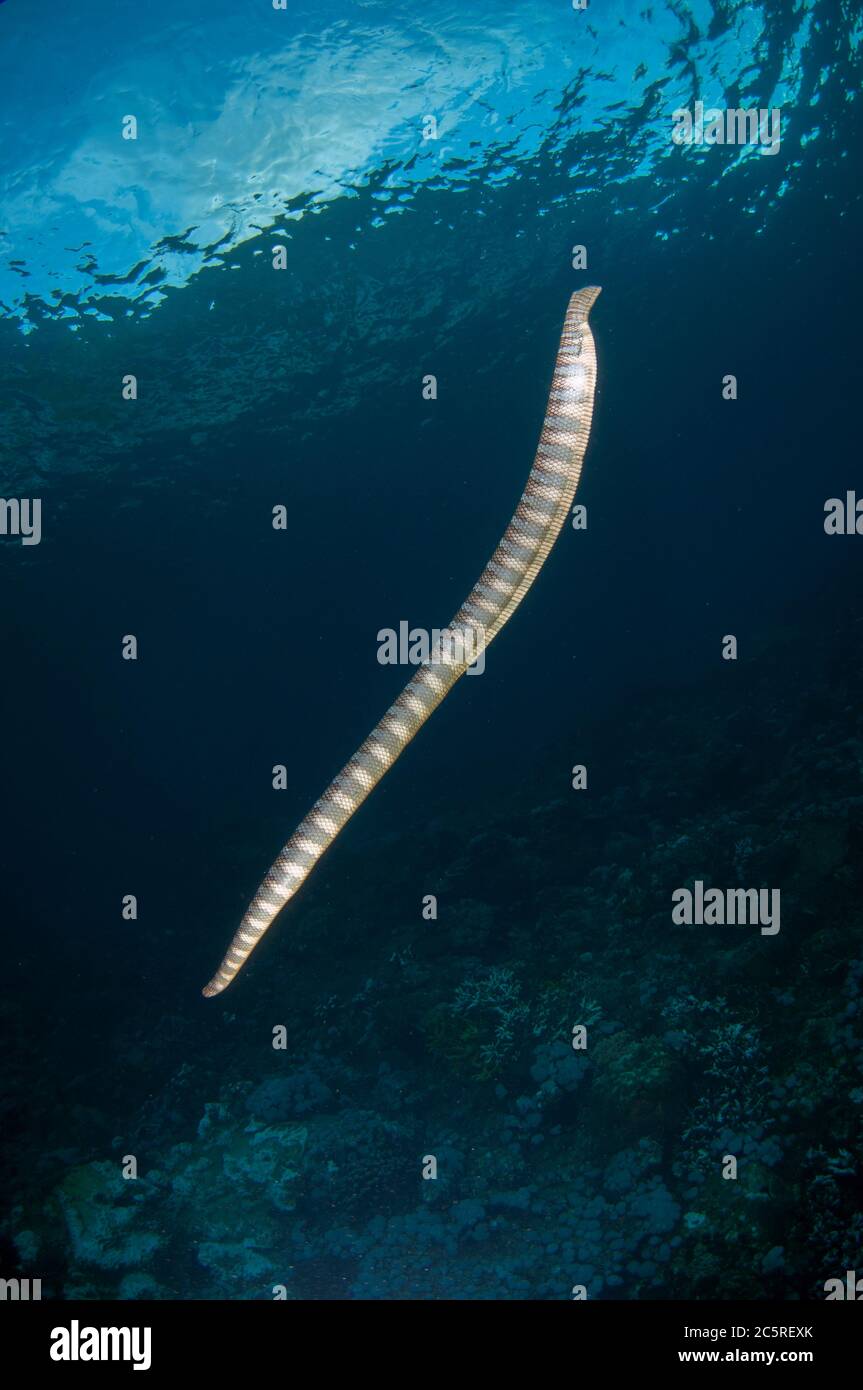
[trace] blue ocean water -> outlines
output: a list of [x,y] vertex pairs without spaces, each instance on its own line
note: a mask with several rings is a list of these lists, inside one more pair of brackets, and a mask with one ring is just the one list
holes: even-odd
[[[42,502],[39,545],[0,535],[5,771],[4,1274],[36,1272],[56,1298],[360,1298],[622,1298],[810,1297],[852,1265],[860,1236],[861,944],[860,536],[825,534],[825,501],[862,487],[859,462],[860,10],[833,0],[753,3],[390,3],[83,3],[55,12],[12,0],[0,9],[0,492]],[[285,839],[400,690],[406,674],[376,660],[381,627],[445,624],[469,590],[508,522],[533,459],[568,295],[589,283],[603,286],[592,317],[599,367],[593,430],[579,493],[588,529],[566,531],[478,678],[461,682],[354,820],[223,1000],[199,999],[252,893]],[[783,891],[782,932],[673,925],[671,892],[694,881]],[[781,111],[780,146],[673,143],[672,112],[696,106]],[[740,1161],[736,1185],[716,1176],[727,1153]],[[570,1046],[580,1020],[590,1020],[586,1051]],[[573,765],[588,767],[588,791],[571,789]],[[121,1162],[136,1156],[135,1202]]]

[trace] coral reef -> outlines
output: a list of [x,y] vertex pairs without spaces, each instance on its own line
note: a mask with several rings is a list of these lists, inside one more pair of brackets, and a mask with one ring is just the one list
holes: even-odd
[[[487,809],[485,832],[472,836],[438,823],[362,846],[343,906],[315,898],[296,916],[292,949],[304,967],[274,952],[238,1008],[207,1017],[204,1049],[173,1009],[154,1028],[143,1013],[116,1026],[120,1073],[145,1078],[133,1103],[112,1081],[117,1065],[84,1075],[64,1100],[64,1124],[6,1174],[20,1194],[2,1220],[23,1272],[36,1269],[56,1296],[142,1299],[172,1297],[303,1298],[568,1298],[578,1284],[592,1297],[817,1298],[825,1279],[860,1266],[863,1116],[863,956],[860,949],[863,682],[855,668],[822,662],[817,741],[775,654],[752,667],[736,708],[710,684],[672,705],[666,696],[632,714],[624,737],[584,732],[585,754],[604,768],[602,788],[576,800],[552,797],[553,772],[538,768],[535,785]],[[669,894],[698,877],[713,884],[783,884],[781,933],[672,926]],[[11,1129],[21,1132],[20,1092],[32,1062],[11,1043],[0,1105]],[[403,903],[419,878],[438,894],[436,922],[405,921]],[[46,1117],[52,1113],[51,1081],[42,1070],[31,1082]],[[126,1154],[138,1155],[140,1177],[121,1177]],[[270,1047],[273,1025],[284,1020],[285,1048]],[[392,901],[370,893],[393,874]]]

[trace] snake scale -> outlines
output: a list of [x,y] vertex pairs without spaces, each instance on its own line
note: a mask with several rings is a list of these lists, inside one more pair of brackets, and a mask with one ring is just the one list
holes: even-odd
[[446,646],[441,657],[419,667],[401,694],[290,837],[260,885],[215,975],[202,992],[206,997],[218,995],[230,984],[287,902],[292,898],[335,838],[482,649],[499,633],[535,580],[571,509],[590,433],[596,380],[596,355],[587,315],[601,290],[589,286],[573,294],[568,305],[537,454],[524,491],[507,530],[473,590],[452,621],[449,631],[474,639]]

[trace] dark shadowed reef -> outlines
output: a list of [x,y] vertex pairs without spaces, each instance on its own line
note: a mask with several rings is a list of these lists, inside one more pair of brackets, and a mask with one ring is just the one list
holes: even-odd
[[[142,997],[112,1022],[108,1054],[75,1078],[57,1076],[56,1060],[99,1004],[99,977],[44,1023],[34,1057],[31,1024],[20,1002],[5,1005],[4,1129],[19,1138],[4,1171],[4,1190],[20,1194],[6,1232],[67,1297],[255,1297],[284,1282],[293,1297],[565,1297],[572,1282],[609,1297],[812,1297],[835,1268],[852,1268],[860,1237],[860,1147],[863,1106],[863,953],[860,930],[862,824],[859,620],[844,616],[811,642],[802,672],[798,639],[765,645],[727,686],[727,674],[621,705],[582,730],[584,761],[602,770],[588,796],[568,791],[566,741],[556,740],[524,789],[485,805],[479,791],[406,830],[359,836],[256,961],[221,1013],[196,1017],[179,991],[161,988],[158,1017]],[[783,927],[775,940],[748,926],[671,926],[668,887],[698,878],[712,884],[783,882]],[[117,1175],[119,1157],[134,1152],[144,1169],[132,1192]],[[419,919],[416,883],[444,904],[436,923]],[[167,959],[209,945],[202,931],[166,947]],[[589,1026],[591,1045],[580,1055],[570,1047],[573,1019]],[[739,1154],[739,1180],[722,1180],[720,1159]],[[439,1180],[422,1181],[421,1159],[437,1156]],[[271,1051],[270,1032],[285,1026],[285,1051]]]

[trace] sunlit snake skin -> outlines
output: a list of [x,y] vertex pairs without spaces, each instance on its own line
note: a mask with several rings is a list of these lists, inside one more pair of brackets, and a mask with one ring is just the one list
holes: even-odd
[[[453,632],[474,632],[485,646],[499,633],[534,581],[568,515],[578,483],[591,426],[596,376],[596,356],[587,316],[600,291],[591,286],[573,294],[568,306],[538,450],[524,493],[502,539],[473,590],[449,626]],[[218,971],[203,991],[206,998],[218,994],[230,984],[288,900],[293,897],[325,851],[476,656],[476,649],[443,651],[436,662],[421,666],[393,705],[294,832],[265,877],[246,912]]]

